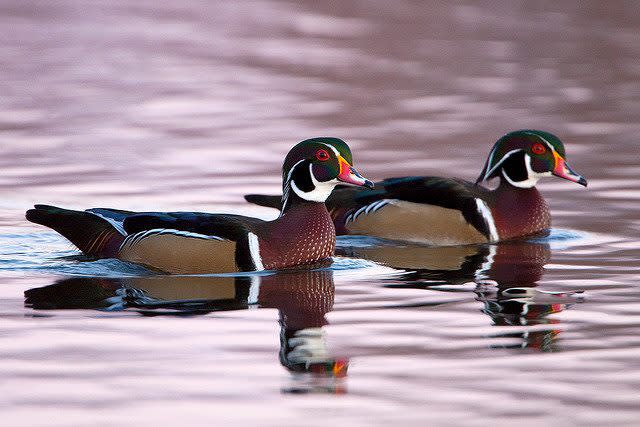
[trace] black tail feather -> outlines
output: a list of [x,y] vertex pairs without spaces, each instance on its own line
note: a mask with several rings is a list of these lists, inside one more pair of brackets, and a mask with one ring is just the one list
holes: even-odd
[[36,205],[26,212],[26,219],[32,222],[46,226],[56,231],[66,238],[85,254],[93,256],[110,257],[115,255],[124,238],[108,221],[96,215],[83,211],[69,210],[47,205]]
[[281,196],[272,195],[249,194],[244,196],[244,197],[247,202],[261,206],[273,208],[281,210],[282,204]]

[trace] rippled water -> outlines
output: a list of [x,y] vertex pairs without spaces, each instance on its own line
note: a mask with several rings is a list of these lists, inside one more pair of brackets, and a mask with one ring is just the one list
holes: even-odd
[[[300,2],[92,2],[0,1],[0,23],[6,30],[0,42],[0,337],[0,411],[9,425],[152,425],[178,421],[183,424],[334,425],[542,425],[637,425],[640,420],[640,215],[640,142],[640,21],[636,2]],[[506,131],[523,127],[544,128],[564,139],[572,166],[590,180],[588,189],[550,178],[539,185],[552,208],[555,229],[547,239],[489,246],[438,249],[397,245],[358,237],[341,238],[334,264],[289,273],[215,277],[155,276],[137,266],[111,260],[86,262],[57,234],[25,222],[22,212],[35,202],[74,207],[111,206],[129,209],[228,211],[273,218],[274,212],[242,203],[244,192],[278,192],[280,162],[291,144],[314,135],[337,135],[351,143],[359,169],[370,178],[414,174],[476,177],[494,140]]]

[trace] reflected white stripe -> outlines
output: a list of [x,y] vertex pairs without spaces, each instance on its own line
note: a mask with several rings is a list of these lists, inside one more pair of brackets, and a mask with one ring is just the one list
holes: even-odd
[[251,276],[250,279],[251,283],[250,285],[248,298],[247,303],[249,304],[249,308],[256,308],[259,301],[259,297],[260,285],[261,280],[259,276]]

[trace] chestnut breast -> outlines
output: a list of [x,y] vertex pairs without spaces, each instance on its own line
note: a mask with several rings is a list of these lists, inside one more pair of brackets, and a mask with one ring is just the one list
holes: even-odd
[[263,230],[258,230],[258,235],[261,259],[265,269],[280,269],[297,265],[312,263],[332,256],[335,249],[336,237],[334,224],[326,208],[323,203],[305,203],[298,206],[293,207],[282,216],[276,220],[265,224]]
[[499,236],[501,240],[510,239],[522,236],[538,234],[549,229],[551,225],[551,220],[548,205],[536,188],[529,188],[525,189],[502,185],[494,191],[494,198],[490,206]]

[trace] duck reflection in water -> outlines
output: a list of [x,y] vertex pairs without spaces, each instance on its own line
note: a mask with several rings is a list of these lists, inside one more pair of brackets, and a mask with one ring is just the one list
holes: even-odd
[[218,311],[241,310],[253,308],[275,308],[279,311],[280,335],[280,364],[296,375],[296,384],[283,391],[288,392],[318,392],[345,393],[345,387],[341,379],[347,375],[348,359],[331,357],[327,347],[322,327],[327,324],[326,314],[332,310],[334,301],[333,271],[326,269],[316,269],[327,265],[316,265],[314,270],[292,270],[269,275],[231,276],[155,276],[124,278],[95,278],[77,277],[60,280],[49,286],[31,289],[25,292],[25,305],[38,310],[67,309],[132,310],[146,316],[169,315],[189,316],[205,314]]
[[501,332],[494,334],[492,338],[516,339],[518,344],[491,344],[497,348],[526,348],[541,351],[554,351],[556,340],[560,332],[558,319],[547,316],[560,312],[581,301],[581,291],[569,292],[552,292],[537,290],[537,282],[543,277],[545,265],[549,262],[551,256],[550,245],[544,241],[521,240],[488,245],[473,245],[440,247],[388,244],[343,248],[339,249],[341,255],[363,258],[391,267],[408,271],[402,275],[394,277],[386,286],[390,288],[402,288],[425,289],[444,292],[467,292],[468,288],[459,285],[474,283],[475,299],[483,304],[482,312],[491,317],[494,326],[518,326],[551,325],[547,328],[532,330],[527,328],[512,332]]

